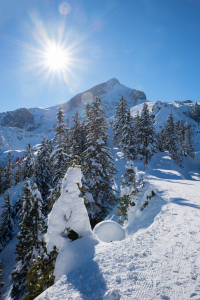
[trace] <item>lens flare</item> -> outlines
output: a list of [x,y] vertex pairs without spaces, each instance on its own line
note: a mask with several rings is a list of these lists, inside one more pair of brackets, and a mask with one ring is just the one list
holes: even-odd
[[59,6],[59,10],[60,14],[65,15],[69,14],[71,11],[71,7],[69,3],[65,2],[61,3]]
[[88,92],[84,93],[81,97],[81,101],[85,104],[87,103],[91,104],[94,99],[94,97],[92,93]]

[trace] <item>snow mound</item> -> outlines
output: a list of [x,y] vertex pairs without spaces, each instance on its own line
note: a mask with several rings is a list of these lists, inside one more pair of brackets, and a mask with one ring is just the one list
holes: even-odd
[[114,241],[119,241],[124,239],[125,237],[125,231],[120,225],[113,221],[104,221],[99,223],[95,226],[95,227],[93,231],[98,237],[99,239],[100,240],[107,243]]
[[48,252],[52,251],[55,245],[59,251],[65,245],[66,241],[67,230],[68,228],[74,231],[81,237],[85,235],[87,231],[91,231],[91,228],[87,211],[85,207],[83,198],[79,197],[80,192],[78,186],[81,186],[81,182],[82,174],[80,168],[71,168],[70,167],[63,180],[61,195],[57,201],[56,201],[48,218],[48,230],[44,240],[47,242],[47,248]]
[[[82,171],[79,167],[69,168],[63,180],[62,185],[61,195],[54,205],[51,212],[48,217],[48,229],[45,238],[48,254],[56,247],[59,253],[56,262],[54,273],[55,277],[56,282],[61,276],[66,274],[82,263],[83,253],[85,247],[85,243],[92,244],[97,243],[93,239],[89,218],[85,207],[83,198],[79,197],[80,191],[77,185],[81,186]],[[75,232],[78,238],[75,242],[70,237],[71,231]],[[86,238],[83,242],[84,235]]]
[[119,289],[114,289],[107,291],[103,298],[103,300],[120,300],[121,296],[120,295]]

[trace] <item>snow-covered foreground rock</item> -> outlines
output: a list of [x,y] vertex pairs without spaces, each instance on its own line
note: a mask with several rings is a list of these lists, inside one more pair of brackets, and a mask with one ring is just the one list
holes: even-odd
[[[199,193],[200,185],[199,162],[198,155],[194,162],[189,159],[184,163],[186,167],[182,170],[175,165],[166,152],[155,155],[147,168],[145,178],[157,189],[157,195],[151,199],[148,206],[139,217],[128,223],[126,227],[126,239],[109,243],[101,242],[88,249],[86,253],[90,250],[90,258],[79,267],[65,275],[55,284],[36,299],[40,300],[78,299],[102,299],[106,300],[129,299],[162,299],[169,300],[200,299],[200,259],[199,255],[200,247],[200,200]],[[142,172],[142,162],[137,162],[137,167]]]
[[93,231],[97,236],[99,240],[107,243],[115,241],[119,241],[124,239],[125,237],[125,231],[120,225],[113,221],[105,221],[98,223],[95,227]]

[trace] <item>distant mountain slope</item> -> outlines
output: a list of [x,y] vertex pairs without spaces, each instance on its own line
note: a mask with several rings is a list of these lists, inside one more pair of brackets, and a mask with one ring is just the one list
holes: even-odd
[[[15,150],[24,150],[29,141],[33,147],[34,146],[41,143],[43,137],[49,138],[53,138],[54,134],[54,127],[56,123],[56,114],[59,104],[55,106],[47,108],[35,108],[27,109],[23,108],[10,112],[0,113],[0,151]],[[72,118],[72,117],[77,109],[80,117],[83,117],[83,111],[84,107],[87,102],[91,103],[96,95],[100,97],[105,111],[106,117],[111,120],[115,113],[115,109],[121,96],[123,95],[127,101],[133,117],[138,112],[142,111],[143,103],[147,101],[145,93],[134,89],[129,88],[123,85],[116,79],[113,78],[111,79],[75,96],[67,102],[62,104],[66,117]],[[195,104],[191,101],[178,102],[168,103],[158,101],[156,102],[147,102],[151,113],[155,118],[155,128],[158,133],[163,127],[171,110],[176,121],[182,119],[186,122],[190,122],[196,135],[198,131],[198,123],[189,117],[189,108]],[[196,137],[197,143],[199,138]]]
[[[54,134],[54,127],[56,123],[56,114],[59,104],[55,106],[47,108],[30,108],[32,109],[21,108],[14,111],[0,113],[0,151],[24,149],[25,146],[30,142],[32,146],[41,142],[43,137],[53,138]],[[114,115],[116,106],[119,102],[119,98],[123,95],[127,100],[130,108],[147,100],[144,92],[129,88],[123,85],[116,79],[113,78],[109,80],[75,96],[67,102],[62,104],[66,117],[72,118],[72,117],[77,109],[81,118],[82,117],[84,107],[87,102],[91,103],[95,96],[99,96],[101,98],[105,111],[107,117]]]
[[[146,102],[146,97],[145,93],[134,89],[129,88],[123,85],[116,79],[112,78],[106,82],[98,85],[82,93],[78,94],[68,101],[63,104],[63,108],[67,117],[68,115],[70,119],[74,115],[74,111],[78,110],[81,116],[84,108],[85,103],[90,102],[94,99],[95,96],[99,96],[101,99],[106,113],[106,117],[112,116],[119,99],[123,95],[127,99],[129,107],[139,104],[141,100]],[[44,109],[45,108],[35,108],[27,109],[23,108],[13,111],[0,114],[0,126],[9,127],[15,127],[36,133],[41,133],[47,130],[52,129],[56,121],[56,114],[58,105]]]

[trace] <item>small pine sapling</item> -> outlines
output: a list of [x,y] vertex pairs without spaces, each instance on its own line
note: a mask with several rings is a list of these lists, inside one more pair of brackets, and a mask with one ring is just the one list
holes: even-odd
[[134,198],[139,192],[138,188],[136,186],[136,180],[135,175],[134,165],[132,161],[131,160],[127,166],[126,165],[126,170],[124,175],[122,175],[122,184],[121,189],[122,195],[120,203],[118,207],[117,207],[119,210],[116,215],[124,218],[117,221],[121,224],[124,224],[124,220],[128,220],[128,208],[131,206],[135,206],[135,202],[133,200]]

